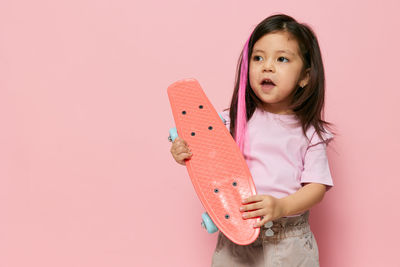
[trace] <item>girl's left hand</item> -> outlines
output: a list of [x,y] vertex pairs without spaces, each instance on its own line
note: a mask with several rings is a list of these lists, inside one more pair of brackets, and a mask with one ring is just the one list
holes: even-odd
[[263,216],[262,220],[254,225],[255,228],[260,227],[267,223],[268,221],[272,221],[280,218],[284,216],[284,208],[282,200],[269,195],[256,195],[248,198],[242,201],[243,206],[240,209],[240,211],[245,211],[243,214],[243,218],[246,219],[254,218],[258,217]]

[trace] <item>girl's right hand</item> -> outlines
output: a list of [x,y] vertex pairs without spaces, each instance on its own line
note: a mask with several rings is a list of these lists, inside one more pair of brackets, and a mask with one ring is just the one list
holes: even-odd
[[192,153],[189,148],[186,142],[186,141],[179,137],[176,137],[174,141],[170,150],[171,153],[176,162],[182,165],[185,165],[185,159],[189,159],[192,155]]

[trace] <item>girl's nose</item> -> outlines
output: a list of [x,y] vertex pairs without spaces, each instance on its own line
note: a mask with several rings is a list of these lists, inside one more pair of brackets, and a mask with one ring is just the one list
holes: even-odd
[[273,63],[272,60],[265,60],[264,63],[263,68],[263,72],[270,71],[275,71],[275,68]]

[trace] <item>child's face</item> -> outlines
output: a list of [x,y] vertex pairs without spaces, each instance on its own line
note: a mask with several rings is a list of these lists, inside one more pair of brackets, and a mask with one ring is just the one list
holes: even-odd
[[[303,63],[299,52],[299,48],[296,40],[290,39],[290,35],[285,32],[268,33],[260,38],[254,45],[252,54],[250,58],[249,67],[249,74],[250,84],[254,92],[263,103],[264,109],[273,113],[284,114],[293,113],[287,108],[290,103],[290,94],[299,86],[303,87],[308,83],[309,75],[309,68],[303,76],[302,73]],[[268,85],[262,82],[266,79],[270,79],[275,85]],[[278,50],[285,50],[289,52],[282,52]]]

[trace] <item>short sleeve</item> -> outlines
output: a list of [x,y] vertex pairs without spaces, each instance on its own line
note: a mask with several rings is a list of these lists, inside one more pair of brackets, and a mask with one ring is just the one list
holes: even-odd
[[[325,184],[327,189],[326,191],[330,190],[333,186],[333,182],[330,170],[326,149],[326,144],[318,136],[315,131],[312,137],[310,142],[307,148],[304,158],[304,168],[301,177],[301,183],[316,183]],[[330,132],[322,133],[325,140],[330,141],[332,140],[333,136]]]
[[[323,141],[327,141],[328,143],[333,140],[334,135],[329,131],[325,129],[326,132],[321,132],[321,134],[323,138],[323,140],[319,137],[316,131],[314,130],[310,140],[308,148],[312,147],[313,146],[317,145],[321,143],[323,143]],[[312,129],[314,129],[313,127]]]

